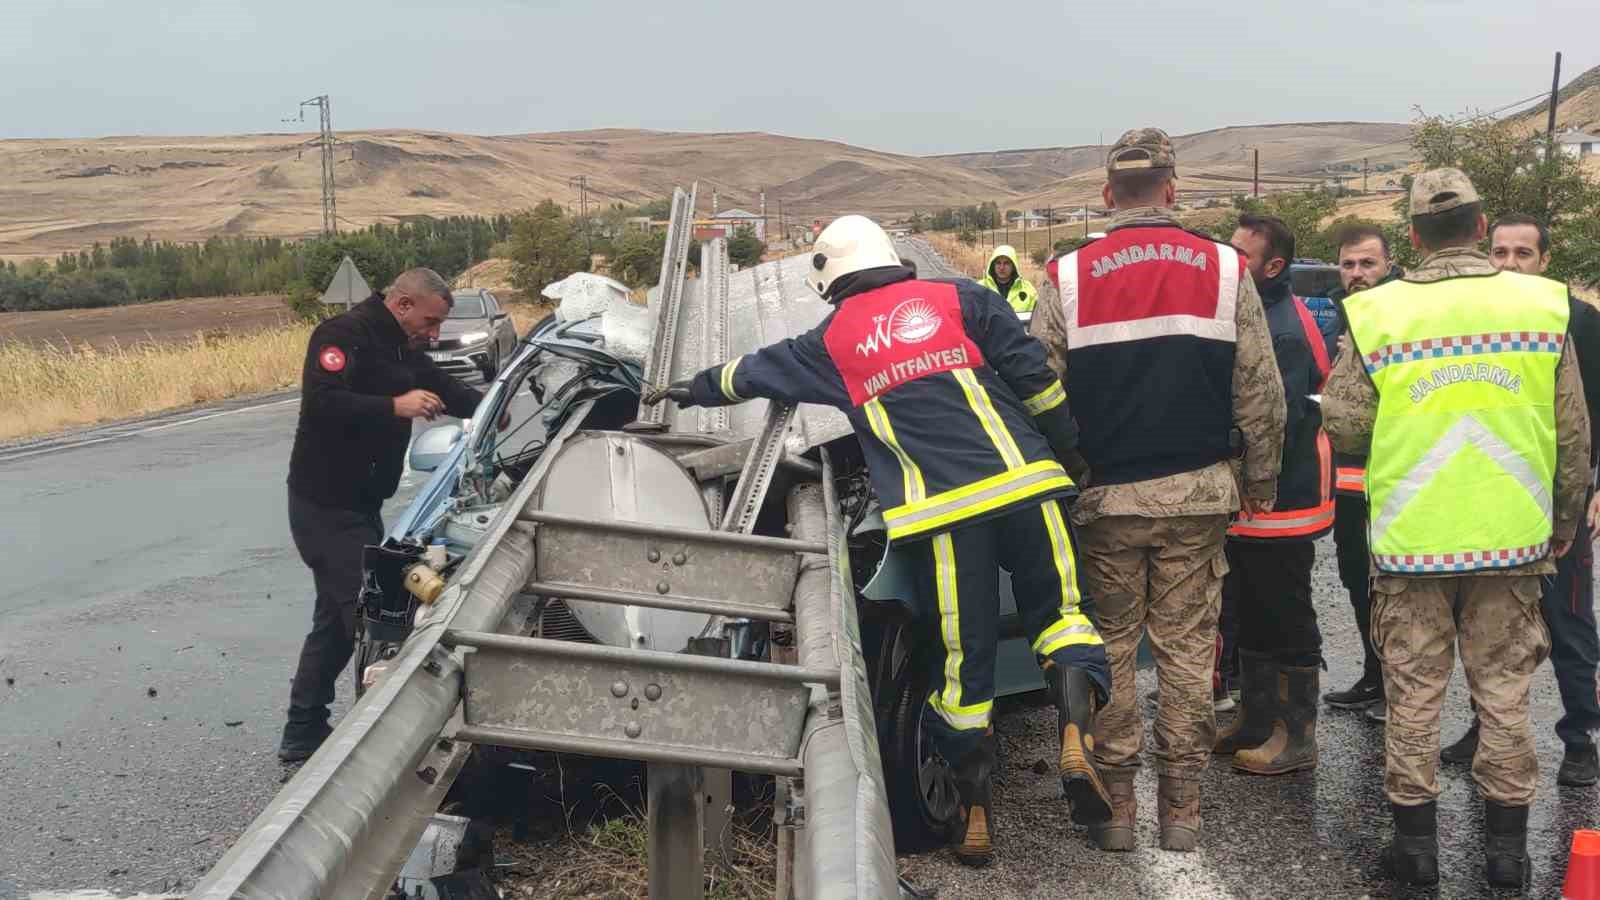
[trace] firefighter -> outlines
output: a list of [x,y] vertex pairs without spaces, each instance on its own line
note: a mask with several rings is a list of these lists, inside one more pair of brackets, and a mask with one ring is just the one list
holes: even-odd
[[1540,775],[1528,707],[1532,675],[1550,651],[1550,636],[1540,612],[1541,578],[1556,573],[1556,560],[1570,552],[1583,514],[1589,470],[1590,433],[1581,376],[1567,337],[1570,313],[1566,285],[1536,276],[1498,271],[1477,247],[1487,226],[1474,185],[1461,171],[1444,167],[1416,176],[1410,190],[1411,241],[1427,256],[1403,278],[1345,299],[1351,346],[1338,360],[1324,392],[1324,424],[1337,449],[1368,455],[1369,534],[1374,567],[1372,637],[1382,663],[1388,711],[1385,733],[1385,786],[1396,831],[1385,857],[1395,878],[1412,885],[1438,882],[1437,809],[1440,712],[1457,645],[1482,725],[1472,776],[1483,799],[1485,878],[1495,888],[1522,888],[1528,876],[1527,817]]
[[1110,693],[1104,646],[1092,622],[1081,611],[1074,535],[1058,501],[1076,492],[1070,472],[1081,468],[1076,429],[1061,382],[1048,367],[1041,349],[998,295],[969,281],[933,282],[913,279],[880,226],[859,215],[834,220],[818,237],[807,283],[836,308],[816,329],[706,370],[646,400],[670,399],[684,406],[722,406],[758,398],[829,405],[845,411],[861,443],[892,545],[907,547],[919,557],[919,600],[935,607],[944,655],[942,685],[926,699],[932,714],[924,717],[936,751],[954,767],[963,818],[953,848],[960,862],[982,866],[993,855],[991,780],[997,759],[992,720],[999,611],[998,568],[1012,572],[1017,604],[1059,713],[1059,773],[1077,823],[1094,825],[1110,816],[1109,798],[1092,760],[1092,714]]
[[1230,242],[1241,250],[1263,304],[1285,397],[1287,417],[1276,503],[1272,512],[1239,517],[1229,529],[1226,550],[1230,569],[1223,583],[1224,607],[1231,607],[1238,632],[1242,707],[1228,727],[1219,734],[1213,753],[1233,755],[1233,768],[1250,774],[1277,775],[1317,766],[1316,734],[1321,640],[1311,589],[1316,539],[1331,532],[1334,522],[1332,453],[1315,398],[1330,370],[1324,339],[1309,309],[1291,292],[1289,265],[1296,247],[1293,232],[1276,216],[1242,215]]
[[420,267],[403,273],[387,290],[318,325],[309,340],[302,376],[302,399],[288,473],[288,521],[296,548],[313,575],[316,594],[312,628],[306,636],[291,687],[289,706],[278,753],[283,762],[296,762],[310,757],[332,730],[327,722],[336,680],[352,656],[364,546],[382,541],[381,504],[397,490],[413,420],[440,416],[471,417],[482,395],[438,368],[420,348],[435,338],[454,301],[445,281],[434,271]]
[[1144,735],[1134,692],[1135,656],[1146,630],[1158,665],[1159,701],[1154,729],[1160,845],[1166,850],[1193,851],[1201,830],[1200,783],[1216,738],[1212,688],[1222,580],[1228,568],[1223,545],[1230,518],[1242,506],[1254,515],[1272,511],[1286,422],[1284,398],[1263,308],[1240,255],[1233,247],[1182,229],[1173,218],[1175,153],[1161,129],[1143,128],[1125,133],[1109,151],[1104,199],[1116,211],[1105,235],[1056,260],[1050,295],[1037,305],[1031,324],[1079,413],[1081,452],[1091,470],[1090,482],[1074,505],[1086,580],[1111,663],[1113,697],[1095,721],[1095,751],[1115,807],[1111,822],[1090,829],[1101,850],[1133,850],[1137,807],[1133,788]]
[[1015,249],[1009,245],[1002,245],[995,248],[986,264],[985,275],[978,283],[995,291],[1009,303],[1014,312],[1021,316],[1031,314],[1037,301],[1037,291],[1032,283],[1021,276]]

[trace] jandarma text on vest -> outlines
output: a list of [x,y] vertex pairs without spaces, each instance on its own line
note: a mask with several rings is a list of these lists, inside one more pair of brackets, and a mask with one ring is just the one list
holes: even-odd
[[1193,248],[1163,243],[1159,244],[1133,245],[1094,259],[1091,265],[1091,276],[1097,278],[1128,265],[1156,260],[1173,261],[1189,265],[1204,271],[1208,266],[1206,253]]
[[1473,382],[1489,384],[1514,393],[1520,393],[1522,377],[1503,367],[1483,363],[1473,364],[1451,364],[1434,369],[1430,379],[1420,377],[1410,388],[1410,397],[1413,403],[1419,403],[1432,392],[1458,383]]

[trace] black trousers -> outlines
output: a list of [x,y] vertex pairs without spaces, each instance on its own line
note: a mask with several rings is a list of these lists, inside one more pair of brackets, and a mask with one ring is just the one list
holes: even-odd
[[1565,712],[1555,727],[1558,736],[1568,745],[1583,745],[1590,741],[1590,732],[1600,729],[1600,690],[1597,686],[1597,665],[1600,661],[1600,638],[1597,634],[1594,600],[1594,554],[1585,523],[1580,523],[1577,539],[1567,555],[1557,560],[1557,574],[1543,577],[1541,607],[1551,638],[1550,658]]
[[[1224,621],[1222,625],[1225,655],[1231,642],[1237,649],[1272,657],[1278,665],[1299,667],[1321,665],[1321,637],[1311,596],[1311,577],[1315,548],[1311,541],[1244,541],[1231,539],[1225,544],[1229,570],[1223,581]],[[1237,638],[1230,642],[1228,632],[1232,626]]]
[[1371,568],[1367,530],[1368,504],[1363,496],[1340,493],[1336,497],[1334,535],[1339,575],[1353,608],[1364,651],[1362,681],[1381,684],[1381,668],[1371,636]]
[[1001,566],[1012,574],[1012,585],[1021,622],[1035,654],[1062,666],[1083,669],[1099,687],[1102,702],[1110,693],[1109,669],[1104,646],[1096,628],[1082,612],[1075,541],[1064,511],[1055,499],[1028,505],[981,522],[957,528],[907,546],[917,557],[917,614],[936,631],[942,654],[942,674],[927,701],[931,709],[924,721],[935,745],[946,759],[959,765],[990,726],[993,708],[1000,611],[999,576]]
[[290,492],[288,506],[290,529],[297,551],[312,573],[316,592],[311,631],[306,635],[291,688],[288,718],[291,723],[312,724],[327,721],[336,683],[353,653],[357,602],[361,585],[363,547],[381,542],[383,526],[377,510],[362,511],[323,506]]

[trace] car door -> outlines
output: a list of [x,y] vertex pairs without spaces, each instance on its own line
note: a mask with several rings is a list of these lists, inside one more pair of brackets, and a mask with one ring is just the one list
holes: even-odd
[[499,359],[508,359],[514,350],[517,339],[514,325],[511,321],[509,315],[501,306],[497,297],[485,290],[484,294],[486,310],[490,316],[491,331],[499,351]]

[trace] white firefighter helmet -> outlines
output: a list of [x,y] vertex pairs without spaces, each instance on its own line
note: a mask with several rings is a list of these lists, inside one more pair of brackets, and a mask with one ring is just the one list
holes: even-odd
[[812,269],[807,275],[807,282],[820,296],[827,297],[835,280],[841,276],[869,269],[902,264],[889,237],[881,227],[870,219],[860,215],[847,215],[836,219],[820,232],[813,246]]

